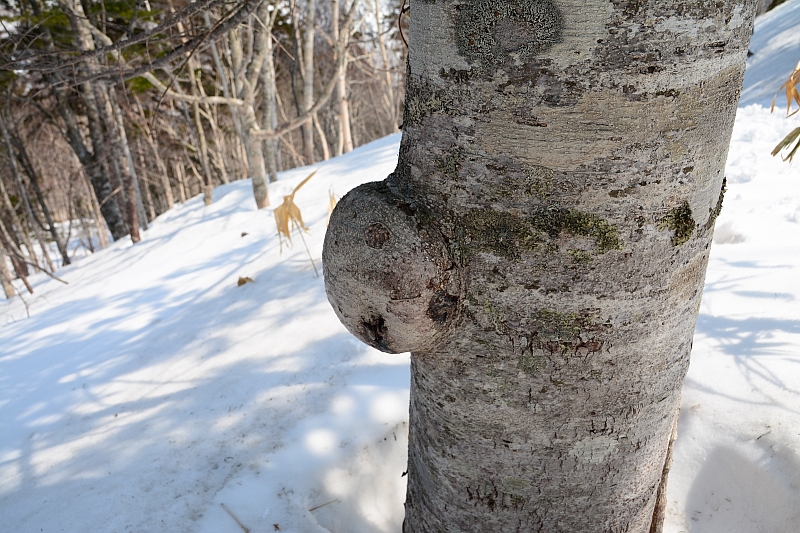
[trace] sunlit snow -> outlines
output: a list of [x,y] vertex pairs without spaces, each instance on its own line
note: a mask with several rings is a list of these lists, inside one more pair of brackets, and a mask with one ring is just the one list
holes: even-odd
[[[281,254],[271,209],[256,211],[248,180],[217,188],[210,208],[198,196],[159,217],[134,247],[126,239],[57,272],[69,286],[40,275],[32,277],[35,295],[25,295],[31,318],[19,298],[0,302],[0,532],[142,532],[241,533],[243,525],[253,532],[399,533],[405,496],[409,357],[384,355],[359,343],[337,322],[300,238]],[[795,533],[800,514],[800,171],[769,154],[777,142],[800,122],[764,108],[800,57],[800,0],[792,0],[764,16],[757,25],[742,104],[738,112],[727,168],[728,190],[717,226],[683,402],[675,460],[669,483],[667,533]],[[361,182],[383,179],[395,166],[400,135],[394,135],[315,167],[320,171],[294,198],[311,230],[305,237],[318,269],[330,188],[339,196]],[[311,171],[307,167],[286,172],[269,190],[273,206]],[[238,277],[251,277],[254,281],[238,287]]]

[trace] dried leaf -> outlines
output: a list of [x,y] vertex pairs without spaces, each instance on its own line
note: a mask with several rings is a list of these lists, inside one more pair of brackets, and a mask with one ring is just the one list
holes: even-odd
[[290,195],[283,197],[283,203],[274,209],[274,214],[279,237],[280,246],[282,251],[283,240],[286,239],[288,244],[291,245],[291,230],[298,228],[307,231],[308,229],[303,222],[301,212],[294,202],[294,197],[298,190],[310,180],[315,175],[317,171],[315,170],[296,186]]
[[[800,87],[800,61],[798,63],[786,82],[780,87],[772,101],[771,108],[771,112],[773,112],[775,107],[775,102],[781,91],[785,91],[787,102],[787,117],[796,114],[800,109],[800,92],[797,87]],[[793,111],[791,109],[793,102],[797,104],[798,108],[797,110]]]
[[239,287],[244,285],[248,283],[253,283],[254,281],[252,278],[248,277],[239,277],[237,284]]
[[774,157],[793,142],[797,141],[786,157],[782,157],[784,161],[791,161],[798,150],[800,146],[800,126],[791,132],[775,147],[771,153]]
[[333,211],[337,204],[338,200],[334,193],[332,186],[329,190],[329,199],[328,214],[326,218],[326,226],[328,225]]

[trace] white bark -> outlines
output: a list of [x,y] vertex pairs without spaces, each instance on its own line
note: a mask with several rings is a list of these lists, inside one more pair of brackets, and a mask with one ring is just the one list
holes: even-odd
[[1,243],[0,244],[0,285],[2,285],[4,294],[6,299],[10,299],[14,296],[15,292],[12,282],[12,278],[11,271],[8,266],[6,253]]
[[601,0],[412,0],[409,74],[399,166],[382,184],[365,184],[344,197],[332,215],[323,253],[326,289],[334,310],[349,330],[374,347],[390,352],[413,351],[406,533],[514,531],[647,533],[659,520],[656,506],[690,351],[714,222],[722,201],[724,164],[742,81],[756,1],[710,3],[692,0],[611,3]]
[[352,1],[347,9],[346,25],[340,28],[340,0],[332,0],[332,31],[337,59],[340,59],[336,75],[335,101],[338,113],[338,134],[335,155],[338,156],[352,151],[354,147],[352,137],[349,104],[347,97],[346,75],[347,71],[347,50],[351,30],[350,23],[352,19],[351,11],[355,9],[356,0]]
[[373,0],[373,8],[377,33],[376,39],[381,57],[383,70],[382,74],[383,82],[384,102],[391,127],[392,132],[396,131],[397,123],[397,104],[395,97],[387,50],[383,32],[383,21],[381,17],[380,6],[379,0]]
[[[316,19],[316,0],[307,0],[306,5],[306,19],[303,34],[303,45],[302,49],[303,57],[303,102],[302,109],[304,113],[309,113],[314,103],[314,43]],[[313,115],[310,115],[302,129],[303,135],[304,151],[304,155],[307,165],[314,164],[314,158]]]
[[[262,130],[275,130],[278,125],[276,74],[274,59],[274,50],[271,32],[278,13],[277,8],[266,15],[268,19],[263,21],[265,26],[261,34],[264,50],[264,63],[261,70],[262,92]],[[268,139],[263,141],[266,164],[270,182],[276,182],[279,169],[280,153],[280,142],[276,139]]]

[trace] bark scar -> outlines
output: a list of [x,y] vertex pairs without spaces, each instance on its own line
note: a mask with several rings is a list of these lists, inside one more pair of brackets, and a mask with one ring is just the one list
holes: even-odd
[[380,222],[376,222],[367,227],[364,232],[365,243],[371,248],[376,249],[383,249],[386,244],[390,241],[391,236],[387,227]]
[[458,301],[458,297],[446,293],[445,291],[439,290],[434,294],[429,303],[426,315],[438,324],[443,326],[447,324],[452,318],[456,314]]
[[386,338],[388,333],[384,317],[380,315],[373,316],[368,319],[362,319],[361,322],[365,335],[364,336],[370,346],[380,350],[385,351],[389,348]]

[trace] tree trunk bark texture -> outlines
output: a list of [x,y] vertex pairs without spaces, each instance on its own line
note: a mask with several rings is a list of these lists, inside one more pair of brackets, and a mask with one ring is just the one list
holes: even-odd
[[329,302],[348,329],[370,345],[387,352],[412,351],[411,398],[406,533],[476,532],[649,532],[666,468],[673,424],[688,363],[712,234],[724,190],[724,169],[757,1],[641,0],[412,0],[407,94],[398,169],[383,182],[360,185],[339,202],[330,222],[323,257]]

